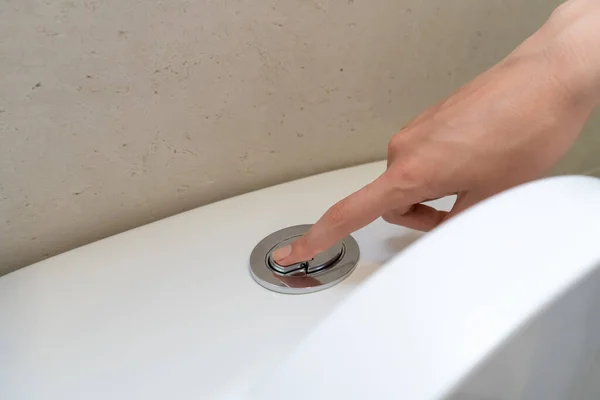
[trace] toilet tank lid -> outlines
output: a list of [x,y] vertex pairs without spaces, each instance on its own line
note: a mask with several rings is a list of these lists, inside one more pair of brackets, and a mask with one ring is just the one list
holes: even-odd
[[600,265],[600,179],[586,177],[558,177],[531,183],[496,196],[459,215],[398,256],[347,299],[304,340],[284,362],[256,384],[247,399],[276,400],[284,393],[286,399],[324,398],[433,400],[442,398],[472,369],[529,319]]

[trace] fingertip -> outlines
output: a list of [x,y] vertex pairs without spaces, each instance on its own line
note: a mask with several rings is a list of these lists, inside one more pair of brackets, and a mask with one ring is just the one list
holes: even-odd
[[293,245],[289,244],[285,246],[284,246],[273,251],[272,256],[273,260],[279,264],[281,264],[287,258],[291,255],[292,251],[292,246]]
[[311,259],[316,253],[313,254],[311,251],[307,251],[306,240],[307,237],[310,233],[310,231],[291,243],[276,250],[271,254],[273,259],[278,265],[287,266]]

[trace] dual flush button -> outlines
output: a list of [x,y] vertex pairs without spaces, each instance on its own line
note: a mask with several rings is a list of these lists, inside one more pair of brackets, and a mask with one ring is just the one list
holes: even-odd
[[359,248],[357,243],[350,235],[327,250],[319,254],[310,260],[287,266],[279,265],[272,257],[273,251],[292,242],[308,231],[311,225],[300,225],[287,228],[273,233],[259,242],[252,252],[250,258],[250,272],[255,281],[265,288],[276,292],[288,294],[299,294],[315,292],[328,288],[340,282],[352,273],[355,268],[359,258]]

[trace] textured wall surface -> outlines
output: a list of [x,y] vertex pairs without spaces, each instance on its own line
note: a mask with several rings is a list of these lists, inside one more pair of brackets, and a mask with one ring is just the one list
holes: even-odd
[[[411,117],[504,56],[545,20],[560,0],[340,0],[185,0],[2,0],[0,10],[0,274],[106,236],[216,200],[291,179],[384,157],[388,139]],[[590,172],[600,165],[600,135],[594,134],[600,124],[596,119],[571,154],[555,172]]]

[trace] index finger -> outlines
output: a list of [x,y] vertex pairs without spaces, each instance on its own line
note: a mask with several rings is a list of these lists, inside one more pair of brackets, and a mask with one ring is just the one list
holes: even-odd
[[276,250],[273,254],[273,260],[282,265],[289,265],[311,259],[317,254],[326,250],[351,233],[369,224],[389,210],[398,207],[398,197],[386,174],[383,174],[376,180],[332,206],[311,228],[308,232],[290,245]]

